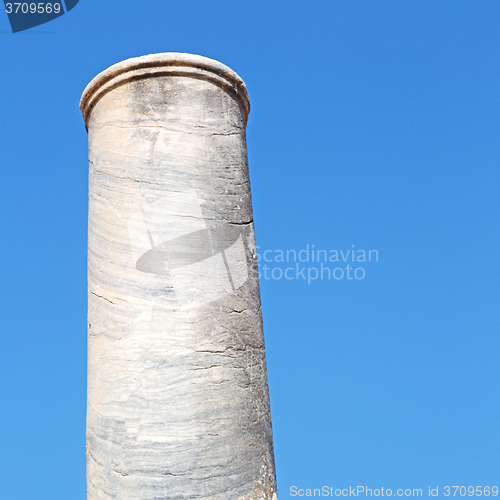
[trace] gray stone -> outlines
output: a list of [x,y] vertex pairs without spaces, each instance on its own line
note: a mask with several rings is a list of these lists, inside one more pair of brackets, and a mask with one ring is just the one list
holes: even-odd
[[225,499],[277,499],[269,401],[245,131],[250,104],[244,82],[230,69],[211,59],[187,54],[165,53],[126,60],[111,67],[92,80],[82,95],[81,108],[89,135],[88,334],[87,492],[88,500]]

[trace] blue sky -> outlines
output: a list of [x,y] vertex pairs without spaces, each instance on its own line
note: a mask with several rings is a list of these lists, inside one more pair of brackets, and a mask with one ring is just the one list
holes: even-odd
[[[6,14],[0,16],[0,110],[2,268],[2,316],[0,362],[1,498],[31,500],[85,499],[87,137],[78,106],[83,87],[98,73],[122,59],[157,52],[189,52],[217,59],[234,69],[247,83],[252,107],[247,132],[257,242],[263,267],[263,251],[317,249],[378,251],[378,262],[362,263],[365,279],[261,279],[261,285],[279,497],[290,498],[290,487],[305,488],[364,486],[375,488],[423,488],[439,486],[439,497],[446,485],[499,485],[500,441],[499,361],[500,79],[500,5],[497,1],[349,0],[298,2],[171,1],[115,2],[81,1],[71,12],[47,24],[12,35]],[[265,265],[285,270],[285,264],[273,261]]]

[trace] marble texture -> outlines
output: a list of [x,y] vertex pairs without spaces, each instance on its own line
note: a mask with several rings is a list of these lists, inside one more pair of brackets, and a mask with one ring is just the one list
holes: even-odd
[[106,69],[87,86],[82,97],[81,107],[89,137],[88,330],[87,486],[88,500],[230,499],[269,500],[277,498],[267,377],[245,133],[249,102],[244,82],[233,71],[214,60],[187,54],[165,53],[130,59]]

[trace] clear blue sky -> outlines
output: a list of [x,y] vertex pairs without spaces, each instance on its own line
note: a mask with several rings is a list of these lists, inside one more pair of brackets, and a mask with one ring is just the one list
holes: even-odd
[[[362,263],[365,279],[261,279],[261,285],[279,493],[280,500],[290,498],[290,487],[305,488],[367,486],[374,488],[424,488],[439,486],[440,498],[445,485],[500,485],[499,240],[500,202],[500,3],[496,1],[342,0],[304,2],[149,0],[143,2],[82,0],[71,12],[47,24],[12,35],[6,13],[0,15],[0,99],[2,307],[0,365],[0,498],[11,500],[85,500],[87,137],[78,106],[83,87],[99,72],[124,59],[155,52],[178,51],[205,55],[227,64],[246,81],[251,101],[248,141],[257,244],[264,250],[351,250],[378,250],[378,262]],[[273,261],[266,265],[284,270],[287,264]]]

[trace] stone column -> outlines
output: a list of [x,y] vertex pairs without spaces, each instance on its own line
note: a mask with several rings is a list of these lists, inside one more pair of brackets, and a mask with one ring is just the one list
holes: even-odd
[[88,332],[87,495],[88,500],[225,499],[277,499],[269,401],[245,131],[250,103],[244,82],[231,69],[213,60],[188,54],[166,53],[134,58],[112,66],[92,80],[82,95],[81,108],[89,135]]

